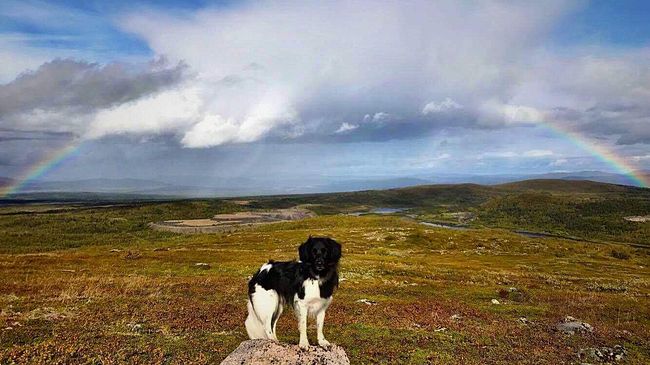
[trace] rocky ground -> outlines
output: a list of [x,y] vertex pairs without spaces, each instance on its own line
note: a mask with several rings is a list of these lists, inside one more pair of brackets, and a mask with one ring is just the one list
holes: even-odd
[[293,365],[298,364],[321,365],[349,365],[350,362],[345,352],[340,346],[334,345],[326,349],[316,346],[312,346],[307,350],[302,350],[296,345],[292,345],[266,340],[249,340],[243,342],[225,359],[221,363],[221,365],[266,365],[270,364],[279,365]]

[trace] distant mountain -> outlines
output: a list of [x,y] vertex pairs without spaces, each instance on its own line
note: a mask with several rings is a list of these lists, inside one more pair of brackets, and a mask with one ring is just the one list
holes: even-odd
[[[576,172],[558,172],[538,174],[508,174],[486,175],[442,175],[430,178],[436,183],[472,183],[492,185],[502,184],[511,182],[534,179],[550,179],[573,180],[587,180],[606,183],[628,185],[636,183],[627,175],[597,171],[578,171]],[[650,172],[642,172],[643,175],[650,177]]]
[[638,191],[642,189],[626,185],[606,183],[587,180],[550,179],[549,179],[533,179],[496,185],[494,187],[504,189],[511,191],[516,190],[528,191],[526,190],[572,193],[615,193],[630,192],[636,190]]
[[574,172],[552,173],[537,175],[533,178],[542,179],[553,179],[576,180],[588,180],[607,183],[629,185],[632,181],[630,177],[626,175],[596,171],[581,171],[579,172]]
[[[260,178],[248,177],[225,178],[181,176],[171,176],[154,179],[138,179],[130,178],[118,179],[100,178],[66,181],[35,181],[24,184],[20,190],[20,194],[44,193],[92,193],[125,194],[188,197],[219,197],[322,193],[390,189],[421,185],[444,184],[457,184],[468,183],[486,185],[501,185],[524,180],[551,180],[590,181],[623,185],[629,185],[634,182],[626,175],[596,171],[579,171],[524,175],[505,174],[499,175],[473,175],[453,174],[432,176],[402,177],[379,177],[373,178],[326,176],[309,176],[301,178],[285,179],[281,176],[273,176]],[[0,188],[13,185],[17,182],[10,178],[0,177]],[[639,172],[650,178],[650,171]]]

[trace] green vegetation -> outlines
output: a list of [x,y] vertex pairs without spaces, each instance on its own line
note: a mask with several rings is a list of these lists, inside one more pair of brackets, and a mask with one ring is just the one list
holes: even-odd
[[[576,353],[582,348],[621,345],[628,349],[623,364],[647,364],[650,360],[650,250],[642,248],[650,223],[628,222],[621,218],[630,215],[649,215],[648,190],[603,184],[578,186],[538,182],[492,187],[470,185],[421,187],[372,192],[253,198],[244,207],[233,200],[203,200],[106,204],[99,206],[65,204],[5,206],[0,213],[0,364],[109,364],[113,363],[160,364],[218,363],[246,337],[244,326],[247,277],[268,259],[295,259],[297,246],[310,234],[333,236],[344,245],[341,286],[328,313],[325,331],[329,339],[345,348],[354,364],[542,364],[579,363]],[[149,230],[146,223],[159,220],[205,218],[217,213],[291,206],[305,203],[322,215],[305,220],[268,225],[226,234],[180,235]],[[567,336],[554,328],[567,314],[594,325],[594,332]],[[409,207],[412,217],[371,215],[355,216],[341,214],[382,206]],[[278,323],[280,340],[296,343],[299,336],[293,316],[285,314]],[[606,241],[602,243],[518,235],[510,230],[544,231]],[[459,230],[431,227],[416,223],[421,218],[451,222],[464,221],[474,229]],[[209,270],[194,266],[201,261],[210,265]]]
[[311,209],[320,214],[346,213],[356,211],[366,211],[371,207],[393,207],[410,208],[409,212],[419,220],[466,225],[477,228],[486,227],[537,232],[590,240],[634,243],[650,245],[650,225],[626,221],[623,217],[650,215],[650,189],[585,181],[545,180],[530,180],[494,186],[484,186],[472,184],[422,186],[398,189],[345,193],[268,197],[258,199],[250,206],[254,208],[284,208],[300,204],[315,204]]

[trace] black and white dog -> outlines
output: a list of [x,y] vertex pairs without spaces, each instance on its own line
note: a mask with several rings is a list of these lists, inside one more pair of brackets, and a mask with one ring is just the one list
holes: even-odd
[[284,303],[292,306],[298,319],[300,336],[299,345],[301,349],[307,349],[309,345],[307,337],[307,319],[308,315],[316,316],[318,344],[323,347],[331,346],[323,334],[323,327],[326,310],[331,302],[333,293],[338,286],[338,265],[341,255],[341,245],[331,238],[310,236],[308,240],[299,247],[299,261],[278,262],[270,261],[262,266],[254,275],[249,282],[248,316],[245,323],[248,334],[251,339],[269,339],[277,341],[276,330],[277,321],[283,311]]

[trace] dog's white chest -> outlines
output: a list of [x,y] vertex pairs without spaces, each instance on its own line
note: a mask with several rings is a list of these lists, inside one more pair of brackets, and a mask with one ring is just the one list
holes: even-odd
[[304,285],[305,295],[303,301],[306,305],[308,309],[309,313],[315,314],[326,308],[332,298],[321,298],[320,293],[319,280],[309,279],[304,282],[303,287]]

